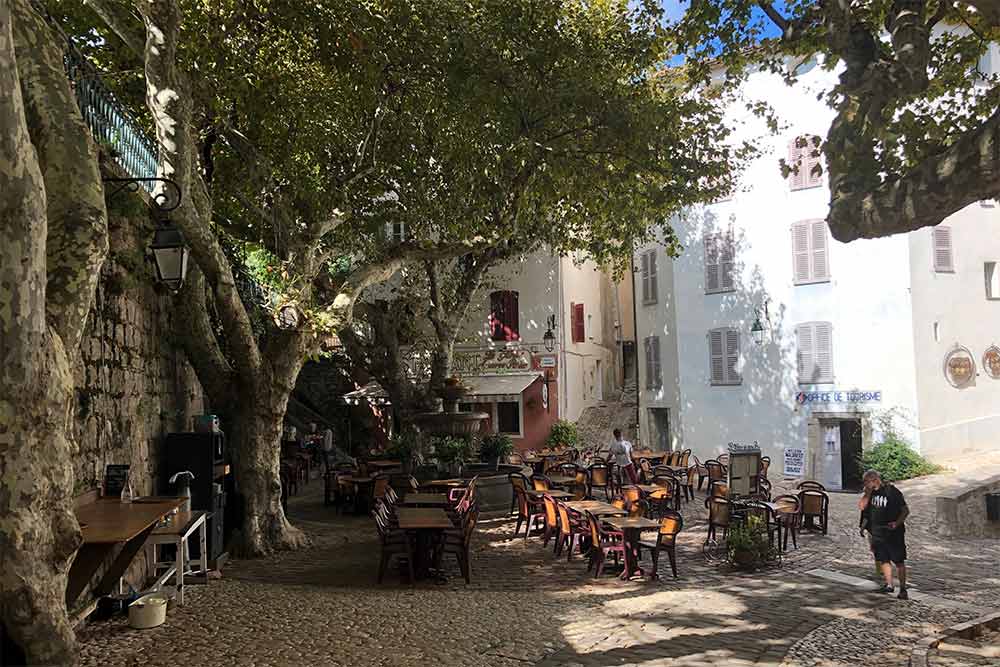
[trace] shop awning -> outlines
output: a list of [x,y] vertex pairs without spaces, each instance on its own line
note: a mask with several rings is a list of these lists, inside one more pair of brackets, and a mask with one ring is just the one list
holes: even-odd
[[520,374],[516,375],[470,376],[462,378],[463,383],[471,389],[469,396],[464,400],[475,399],[474,402],[488,403],[497,402],[515,402],[519,400],[522,392],[541,376],[537,374]]

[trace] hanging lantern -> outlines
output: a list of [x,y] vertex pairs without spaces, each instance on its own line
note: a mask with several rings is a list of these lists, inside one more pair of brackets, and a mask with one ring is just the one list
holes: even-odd
[[184,241],[183,235],[179,229],[166,221],[159,225],[155,232],[153,242],[150,247],[156,268],[158,280],[163,283],[173,292],[179,291],[186,277],[189,254],[189,250]]

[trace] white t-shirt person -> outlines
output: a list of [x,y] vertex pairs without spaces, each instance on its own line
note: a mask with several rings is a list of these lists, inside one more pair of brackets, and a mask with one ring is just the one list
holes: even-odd
[[631,456],[632,444],[620,436],[611,442],[609,448],[609,452],[614,458],[616,464],[623,468],[632,463]]

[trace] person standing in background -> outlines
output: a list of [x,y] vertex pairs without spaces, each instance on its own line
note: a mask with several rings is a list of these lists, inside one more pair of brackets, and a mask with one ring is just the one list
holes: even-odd
[[631,458],[632,444],[623,438],[621,430],[617,428],[612,431],[614,439],[609,448],[609,452],[618,467],[625,472],[632,484],[638,484],[638,476],[633,462]]
[[892,565],[895,565],[899,581],[899,599],[908,600],[907,581],[905,530],[904,520],[909,516],[909,509],[902,494],[895,486],[883,482],[878,471],[870,470],[863,475],[864,495],[861,501],[862,511],[860,522],[860,530],[862,537],[867,531],[871,537],[871,548],[877,563],[881,564],[881,569],[885,582],[877,592],[893,593]]

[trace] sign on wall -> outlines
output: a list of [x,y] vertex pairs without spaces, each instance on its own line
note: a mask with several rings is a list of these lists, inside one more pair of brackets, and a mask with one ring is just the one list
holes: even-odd
[[555,356],[548,355],[539,357],[539,368],[555,368],[557,364]]
[[877,404],[882,402],[882,390],[865,391],[861,390],[833,390],[830,391],[799,392],[795,399],[798,404],[806,406],[812,404],[852,404],[856,405]]
[[800,477],[804,475],[805,461],[805,449],[796,447],[786,447],[784,450],[784,476],[789,477]]
[[983,368],[991,379],[1000,379],[1000,348],[994,345],[987,349],[983,356]]
[[958,346],[946,355],[944,365],[944,371],[946,378],[951,385],[957,388],[963,387],[969,384],[975,377],[975,361],[971,353],[967,348]]
[[453,373],[460,376],[467,375],[496,374],[518,373],[532,370],[531,352],[521,349],[489,349],[491,350],[456,351],[453,363]]

